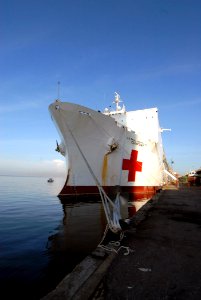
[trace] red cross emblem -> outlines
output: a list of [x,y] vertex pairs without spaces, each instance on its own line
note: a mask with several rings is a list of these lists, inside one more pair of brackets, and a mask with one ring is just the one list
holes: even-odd
[[128,170],[128,182],[135,181],[135,176],[137,171],[140,172],[142,171],[142,162],[138,162],[137,159],[138,151],[132,149],[130,159],[123,159],[122,168],[122,170]]

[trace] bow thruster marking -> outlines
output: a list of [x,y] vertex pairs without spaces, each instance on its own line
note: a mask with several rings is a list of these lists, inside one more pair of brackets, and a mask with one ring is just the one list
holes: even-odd
[[130,159],[123,159],[122,168],[122,170],[128,170],[128,182],[135,181],[136,172],[141,172],[142,170],[142,162],[138,162],[137,160],[138,152],[139,151],[133,150],[132,149]]

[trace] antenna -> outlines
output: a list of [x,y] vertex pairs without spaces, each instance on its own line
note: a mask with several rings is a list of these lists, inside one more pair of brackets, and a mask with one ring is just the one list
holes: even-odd
[[60,81],[57,82],[58,88],[58,97],[57,97],[59,100],[60,96]]

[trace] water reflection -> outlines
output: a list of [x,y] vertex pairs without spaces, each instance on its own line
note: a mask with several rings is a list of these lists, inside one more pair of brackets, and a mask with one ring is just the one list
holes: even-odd
[[[81,199],[61,197],[59,197],[63,211],[63,217],[57,229],[56,233],[49,236],[47,244],[47,252],[46,254],[49,258],[49,262],[45,274],[45,282],[43,282],[43,290],[45,290],[44,295],[53,290],[56,286],[66,275],[72,271],[74,267],[95,249],[101,241],[105,232],[107,223],[103,206],[100,197],[85,197]],[[124,218],[132,217],[136,212],[136,207],[133,202],[128,205],[128,203],[123,197],[121,200],[121,212]]]
[[53,290],[56,286],[66,275],[72,271],[74,267],[95,249],[101,241],[106,228],[106,220],[104,210],[100,198],[91,200],[86,198],[83,200],[72,200],[69,198],[60,199],[63,210],[63,218],[57,229],[56,233],[49,236],[47,244],[47,250],[45,255],[49,257],[49,261],[44,273],[45,283],[43,280],[43,296],[52,290]]
[[90,199],[86,199],[83,201],[75,201],[64,199],[60,199],[62,205],[63,211],[63,218],[61,223],[59,227],[59,232],[54,235],[49,237],[49,242],[51,242],[51,247],[49,243],[49,247],[53,251],[56,249],[60,249],[60,251],[89,254],[100,242],[106,226],[106,221],[104,212],[102,204],[100,200],[98,199],[92,202]]

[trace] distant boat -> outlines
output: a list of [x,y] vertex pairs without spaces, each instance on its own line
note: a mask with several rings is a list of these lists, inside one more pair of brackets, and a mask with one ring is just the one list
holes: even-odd
[[46,181],[49,182],[53,182],[55,181],[51,178],[50,178]]

